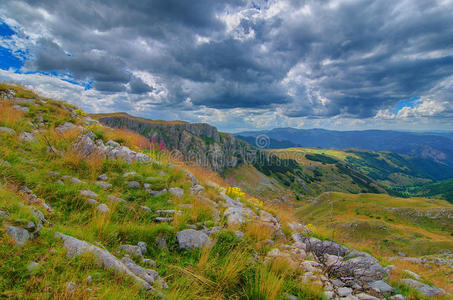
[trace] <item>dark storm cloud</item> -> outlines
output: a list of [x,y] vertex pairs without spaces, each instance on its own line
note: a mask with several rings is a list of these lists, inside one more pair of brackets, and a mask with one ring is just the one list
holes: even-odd
[[418,96],[442,95],[444,101],[453,102],[448,93],[435,93],[453,73],[453,3],[449,1],[398,1],[390,0],[370,1],[254,1],[186,1],[172,0],[138,1],[31,1],[0,3],[14,20],[28,32],[39,29],[43,37],[37,41],[26,67],[31,70],[65,72],[80,80],[93,81],[93,87],[101,92],[140,94],[161,91],[133,72],[149,73],[166,92],[162,105],[173,105],[189,98],[195,107],[275,109],[278,105],[287,116],[327,117],[340,116],[363,118],[374,116],[378,110],[391,108],[400,100]]

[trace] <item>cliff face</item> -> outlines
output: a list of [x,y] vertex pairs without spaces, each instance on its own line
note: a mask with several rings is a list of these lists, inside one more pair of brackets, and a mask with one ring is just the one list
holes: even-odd
[[221,172],[228,168],[234,167],[241,162],[247,163],[251,157],[255,157],[258,153],[257,149],[240,140],[229,134],[223,133],[219,133],[216,128],[208,124],[200,123],[176,122],[152,121],[144,119],[132,117],[126,114],[119,114],[105,115],[95,116],[98,121],[107,126],[132,130],[148,137],[156,137],[158,141],[163,141],[173,156],[182,159],[187,162],[210,168],[218,172]]

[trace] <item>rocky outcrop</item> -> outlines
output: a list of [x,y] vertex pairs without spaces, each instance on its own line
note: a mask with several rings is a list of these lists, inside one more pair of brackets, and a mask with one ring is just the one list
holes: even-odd
[[200,248],[207,244],[211,244],[211,241],[207,234],[201,231],[197,231],[193,229],[186,229],[188,230],[184,230],[177,233],[177,238],[179,246],[182,249],[187,249],[185,250],[196,248]]
[[[121,261],[114,256],[108,251],[97,246],[95,246],[89,243],[61,233],[57,233],[54,235],[64,241],[64,246],[67,251],[67,256],[71,257],[75,256],[79,256],[85,253],[89,253],[93,254],[101,265],[106,268],[114,271],[120,274],[123,274],[130,277],[136,281],[139,285],[148,290],[153,289],[150,282],[149,277],[143,278],[137,274],[136,265],[132,265],[129,260]],[[128,267],[133,267],[133,270],[132,270]]]
[[153,160],[148,156],[144,154],[139,152],[133,151],[127,147],[121,146],[117,143],[110,141],[105,144],[100,139],[95,141],[93,139],[93,135],[89,133],[81,135],[78,141],[74,144],[73,149],[77,152],[87,157],[94,155],[103,155],[111,159],[121,159],[129,163],[134,162],[151,162],[156,164],[160,164]]
[[240,162],[249,161],[248,159],[257,155],[257,150],[253,147],[229,134],[219,133],[216,128],[208,124],[200,123],[176,122],[152,121],[144,119],[133,117],[126,114],[116,114],[114,115],[103,115],[98,117],[99,121],[107,126],[119,128],[125,128],[135,131],[148,137],[157,137],[159,143],[162,141],[171,152],[174,157],[200,166],[207,167],[220,172],[227,168],[234,167]]

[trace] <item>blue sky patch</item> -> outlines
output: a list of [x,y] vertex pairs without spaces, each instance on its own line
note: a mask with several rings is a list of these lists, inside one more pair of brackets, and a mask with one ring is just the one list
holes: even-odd
[[24,64],[22,60],[13,54],[11,50],[0,46],[0,69],[7,70],[11,68],[16,69],[16,70],[21,68]]
[[413,108],[417,103],[417,101],[421,98],[419,97],[412,97],[412,98],[404,100],[402,100],[397,103],[396,108],[391,111],[392,113],[396,113],[402,109],[402,108],[407,107]]
[[15,34],[15,31],[5,23],[3,22],[1,22],[0,25],[0,36],[3,37],[9,37]]

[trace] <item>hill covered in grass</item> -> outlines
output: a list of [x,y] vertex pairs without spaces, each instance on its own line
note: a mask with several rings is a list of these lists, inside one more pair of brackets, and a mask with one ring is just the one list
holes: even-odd
[[[0,295],[5,298],[40,299],[327,299],[342,297],[369,299],[377,298],[420,299],[434,296],[447,299],[452,291],[448,285],[449,274],[442,280],[433,280],[429,272],[415,266],[391,265],[386,252],[363,252],[361,245],[329,234],[323,230],[324,212],[316,220],[309,207],[326,208],[322,202],[306,202],[300,207],[289,199],[286,203],[265,201],[271,197],[254,197],[211,170],[187,165],[173,158],[170,151],[160,148],[158,143],[133,131],[105,126],[86,116],[84,112],[67,103],[43,98],[19,86],[0,84],[0,273]],[[247,170],[235,174],[256,188],[249,190],[257,194],[284,194],[290,192],[282,185],[248,165]],[[451,230],[448,224],[423,219],[419,222],[406,221],[424,233],[431,230],[433,239],[442,237],[449,243],[449,237],[441,232]],[[410,240],[404,245],[408,254],[433,254],[434,264],[448,260],[436,249],[421,249],[410,253]],[[413,207],[435,209],[441,202],[430,205],[425,199]],[[417,270],[419,279],[405,273],[405,269]],[[274,170],[283,175],[285,170],[273,165]],[[380,245],[371,234],[370,243]],[[343,214],[343,208],[339,207],[338,215]],[[318,224],[318,229],[307,221]],[[353,196],[344,194],[346,200]]]
[[430,193],[423,194],[424,185],[440,181],[453,177],[453,168],[447,165],[423,158],[389,152],[379,152],[360,150],[348,150],[305,148],[270,149],[269,153],[274,153],[282,159],[292,159],[296,161],[305,175],[315,179],[307,183],[307,188],[315,194],[327,191],[339,191],[355,193],[360,192],[386,192],[398,196],[407,196],[416,195],[416,190],[421,195],[435,195]]

